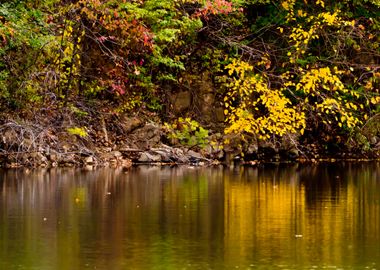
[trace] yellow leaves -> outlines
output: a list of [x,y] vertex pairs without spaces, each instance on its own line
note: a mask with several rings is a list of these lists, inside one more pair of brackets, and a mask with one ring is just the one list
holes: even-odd
[[[344,128],[352,128],[361,124],[364,116],[360,116],[360,111],[363,111],[365,108],[363,104],[359,104],[360,98],[359,92],[355,90],[347,89],[339,77],[339,75],[345,74],[345,71],[341,71],[336,67],[331,68],[327,67],[323,67],[319,68],[314,68],[307,70],[298,69],[301,74],[299,81],[295,84],[295,89],[305,94],[304,102],[302,104],[303,108],[313,112],[321,118],[322,123],[329,125],[335,125],[335,127]],[[380,103],[380,96],[375,100],[370,99],[368,103],[376,102]]]
[[333,98],[327,98],[323,100],[323,102],[316,105],[316,109],[325,114],[327,119],[325,122],[329,124],[330,124],[334,123],[328,119],[334,119],[338,126],[342,128],[344,124],[345,125],[349,128],[355,127],[355,126],[361,122],[358,118],[354,116],[353,112],[348,110],[349,108],[356,110],[357,108],[356,104],[351,103],[350,102],[348,106],[346,105],[347,109],[344,108],[338,101]]
[[313,27],[312,27],[308,30],[303,29],[302,25],[300,25],[293,28],[292,27],[292,32],[289,36],[290,42],[292,43],[293,47],[296,52],[297,53],[293,55],[290,51],[286,54],[289,56],[293,56],[290,58],[291,62],[291,63],[295,63],[295,59],[297,59],[299,55],[302,55],[306,53],[308,45],[310,41],[319,37],[316,33],[317,28]]
[[329,26],[334,26],[332,25],[338,24],[339,25],[341,21],[338,15],[339,15],[340,11],[338,10],[333,13],[327,12],[323,12],[319,14],[319,18],[322,19],[322,20],[325,24]]
[[[224,111],[227,116],[228,127],[225,129],[225,133],[234,133],[241,134],[245,133],[254,134],[263,139],[267,138],[271,135],[283,136],[287,133],[294,133],[298,130],[304,130],[306,125],[305,114],[293,108],[290,100],[285,97],[281,90],[273,89],[268,88],[268,83],[265,77],[258,74],[250,73],[249,76],[242,76],[242,70],[248,70],[253,71],[253,67],[247,63],[242,61],[233,61],[227,68],[230,74],[237,73],[241,76],[235,79],[228,85],[229,91],[224,99],[225,103],[225,109]],[[228,101],[236,96],[236,100],[240,100],[240,104],[236,105]]]
[[281,5],[285,10],[289,10],[289,3],[286,1],[285,1],[281,3]]
[[325,7],[325,4],[323,0],[317,0],[316,3],[316,4],[322,6],[320,7]]
[[308,15],[308,13],[300,9],[298,10],[297,11],[297,15],[302,18],[305,17],[309,16]]
[[[319,34],[325,32],[325,27],[341,27],[347,25],[351,26],[354,22],[349,22],[345,21],[340,17],[341,11],[338,9],[333,12],[325,11],[321,11],[314,16],[310,15],[306,12],[306,8],[301,8],[297,4],[297,10],[295,10],[295,0],[284,0],[281,4],[282,8],[287,11],[286,19],[287,23],[291,22],[294,26],[290,28],[291,34],[288,36],[289,42],[292,46],[292,52],[287,54],[290,58],[290,63],[296,63],[299,58],[307,53],[310,42],[320,38]],[[325,8],[325,2],[322,0],[316,0],[317,9]]]
[[322,67],[324,68],[311,69],[305,72],[301,70],[302,76],[299,82],[296,86],[297,90],[308,94],[323,89],[327,91],[339,91],[343,93],[349,92],[336,74],[340,74],[339,73],[338,69],[334,69],[334,74],[329,67]]
[[375,105],[380,104],[380,96],[375,96],[377,97],[373,97],[370,99],[370,103],[374,104]]
[[258,66],[263,65],[267,71],[271,66],[271,62],[268,55],[265,56],[264,55],[261,59],[261,61],[259,61],[256,65]]
[[239,76],[238,77],[244,78],[245,74],[245,72],[254,70],[252,69],[254,68],[247,63],[243,61],[240,61],[236,59],[232,59],[234,60],[224,68],[228,70],[228,74],[231,76],[234,72],[235,73]]
[[293,21],[295,20],[294,15],[294,10],[295,0],[285,0],[281,2],[281,4],[282,8],[287,11],[287,13],[286,18],[287,22]]

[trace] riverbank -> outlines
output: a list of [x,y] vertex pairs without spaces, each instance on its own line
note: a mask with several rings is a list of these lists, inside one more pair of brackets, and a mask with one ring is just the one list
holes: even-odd
[[209,129],[204,145],[185,145],[177,139],[173,139],[172,132],[167,125],[161,124],[159,119],[152,114],[142,114],[138,116],[116,115],[100,113],[78,117],[75,113],[52,110],[48,112],[42,111],[32,117],[15,117],[11,115],[2,115],[0,125],[1,142],[0,147],[0,166],[6,168],[29,167],[63,167],[96,166],[129,167],[135,164],[146,164],[169,165],[181,164],[202,165],[213,165],[217,164],[230,165],[234,163],[254,165],[267,162],[307,162],[314,163],[324,161],[351,160],[375,160],[380,158],[380,142],[375,140],[372,144],[370,150],[361,149],[339,145],[325,144],[318,142],[303,145],[290,136],[277,140],[270,140],[263,142],[245,142],[224,134],[218,129]]
[[359,1],[316,1],[310,4],[300,0],[266,1],[165,1],[95,1],[26,1],[8,0],[0,4],[0,162],[2,167],[16,167],[106,165],[129,166],[142,163],[173,164],[205,164],[243,162],[254,164],[262,162],[316,162],[320,160],[353,159],[378,159],[380,155],[380,38],[379,4],[377,0]]

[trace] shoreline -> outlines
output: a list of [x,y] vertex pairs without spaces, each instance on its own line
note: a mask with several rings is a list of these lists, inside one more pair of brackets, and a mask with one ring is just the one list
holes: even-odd
[[[141,164],[158,165],[180,165],[203,166],[217,165],[230,166],[237,164],[254,166],[266,163],[312,163],[346,161],[354,162],[359,161],[380,161],[380,142],[376,142],[368,151],[344,145],[330,149],[322,142],[315,142],[304,145],[297,139],[290,137],[277,139],[273,141],[245,141],[223,135],[221,129],[209,129],[210,133],[202,146],[196,145],[185,145],[178,140],[171,138],[170,132],[159,119],[149,119],[141,117],[128,117],[124,116],[105,119],[105,115],[90,116],[85,119],[79,119],[66,114],[58,123],[59,112],[55,111],[50,118],[37,115],[31,120],[0,116],[0,168],[77,167],[89,166],[106,167],[129,167]],[[86,135],[69,131],[72,126],[80,127],[84,125],[83,131]]]
[[[245,160],[242,158],[235,158],[226,163],[226,160],[208,159],[198,152],[185,153],[181,156],[175,157],[183,160],[162,160],[168,156],[162,156],[160,161],[158,157],[151,154],[151,150],[146,151],[142,151],[139,158],[128,155],[119,151],[113,151],[106,154],[97,154],[85,156],[81,154],[65,153],[54,154],[46,156],[40,152],[24,153],[22,157],[12,153],[0,155],[0,169],[13,169],[26,168],[30,169],[47,168],[83,168],[87,167],[100,168],[123,168],[128,169],[132,167],[143,166],[181,166],[204,167],[220,166],[227,167],[231,167],[248,166],[253,167],[271,164],[311,164],[332,163],[347,162],[351,163],[368,162],[380,162],[380,157],[375,157],[371,158],[365,157],[356,157],[344,158],[334,157],[312,158],[301,157],[293,159],[263,159]],[[172,149],[182,151],[184,150],[177,148]],[[173,159],[174,157],[168,157]]]

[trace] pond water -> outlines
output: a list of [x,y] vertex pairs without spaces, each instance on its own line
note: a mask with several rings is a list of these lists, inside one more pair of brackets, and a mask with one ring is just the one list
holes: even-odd
[[126,171],[119,169],[101,169],[93,171],[65,169],[26,171],[22,170],[0,171],[0,269],[106,269],[110,270],[127,269],[380,269],[380,163],[340,163],[310,166],[292,165],[268,165],[258,168],[239,168],[235,169],[179,167],[139,167]]

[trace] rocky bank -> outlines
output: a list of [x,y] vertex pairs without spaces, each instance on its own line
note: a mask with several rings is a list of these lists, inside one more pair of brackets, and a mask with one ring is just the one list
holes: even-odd
[[[50,119],[40,117],[41,121],[3,119],[0,128],[0,165],[5,168],[30,167],[54,167],[61,166],[65,167],[82,166],[119,166],[127,168],[135,164],[151,164],[162,165],[189,164],[197,166],[219,164],[229,165],[238,163],[253,165],[264,162],[317,162],[323,160],[328,160],[332,161],[340,159],[350,160],[365,159],[379,159],[379,151],[364,152],[352,151],[323,151],[323,146],[314,143],[304,146],[297,145],[293,137],[284,137],[281,141],[256,143],[244,143],[236,138],[211,131],[209,137],[209,143],[204,147],[190,146],[183,146],[177,141],[171,139],[165,126],[152,121],[153,117],[142,117],[112,116],[87,119],[85,131],[87,135],[70,134],[66,129],[70,125],[68,119],[62,119],[59,124]],[[380,149],[379,141],[374,141],[374,149]]]

